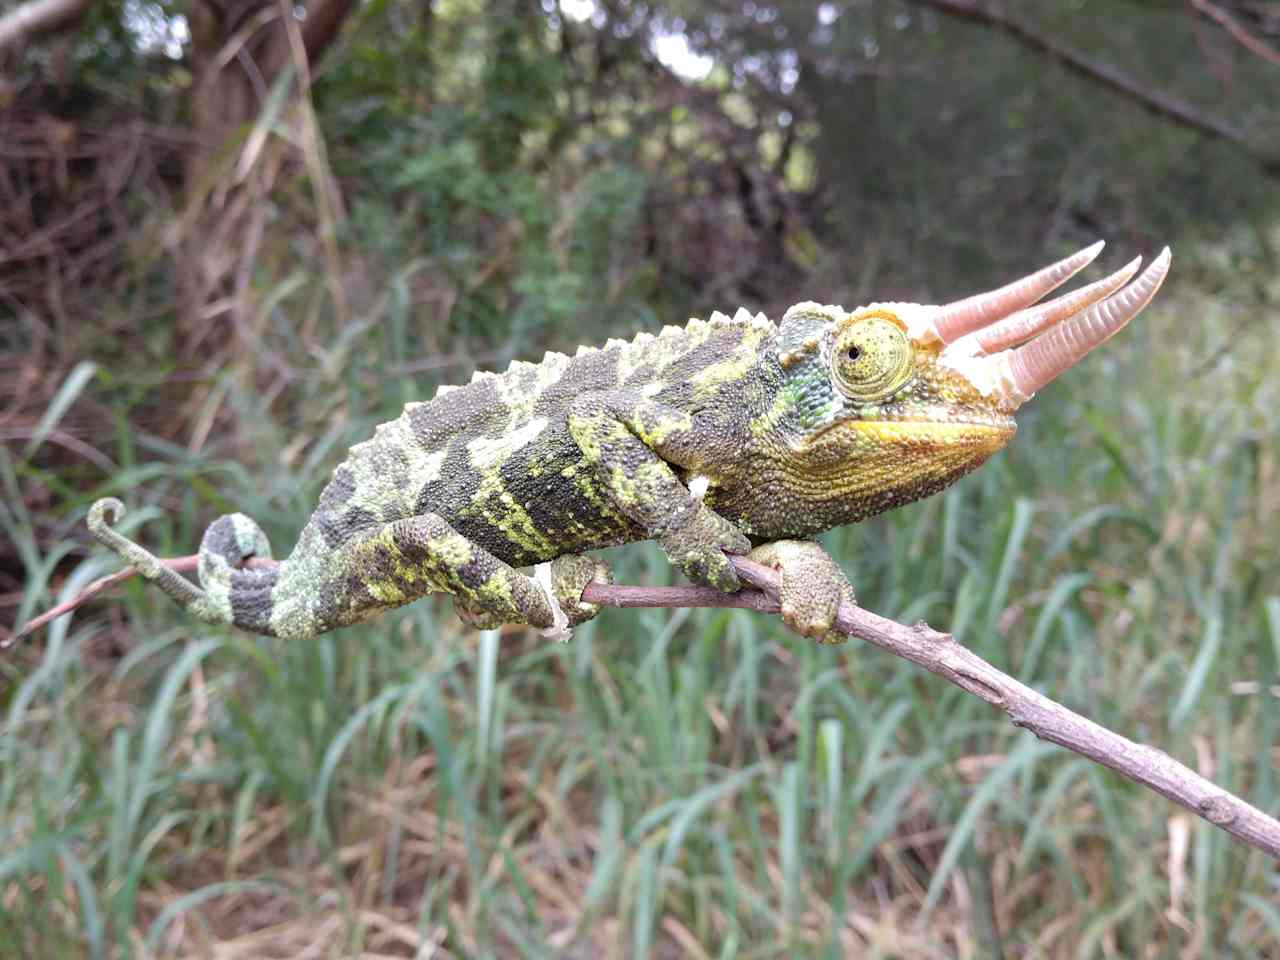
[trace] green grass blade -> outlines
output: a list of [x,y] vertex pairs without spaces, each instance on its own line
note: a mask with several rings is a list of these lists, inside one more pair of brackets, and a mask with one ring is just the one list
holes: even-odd
[[79,907],[80,924],[91,958],[97,960],[106,956],[106,948],[104,924],[96,890],[88,870],[66,843],[59,846],[59,857],[75,888]]
[[674,804],[674,811],[661,858],[661,866],[665,869],[672,865],[679,854],[685,837],[697,819],[718,801],[731,795],[743,787],[762,772],[764,768],[762,764],[756,764],[733,773],[718,783],[701,789],[689,797]]
[[1220,614],[1214,613],[1208,618],[1203,639],[1179,696],[1170,714],[1169,727],[1175,730],[1180,729],[1195,708],[1220,649],[1222,632],[1222,622]]
[[35,427],[30,438],[24,448],[22,458],[27,461],[40,447],[52,432],[98,370],[98,366],[92,362],[82,361],[76,364],[55,393]]
[[138,756],[138,761],[131,777],[131,789],[126,828],[128,836],[136,836],[145,804],[157,786],[153,781],[156,773],[162,766],[162,752],[167,745],[177,697],[190,675],[208,655],[222,646],[224,642],[221,638],[211,638],[194,644],[185,651],[167,672],[163,683],[152,704]]
[[972,840],[979,818],[992,803],[996,801],[1006,784],[1028,765],[1058,748],[1038,742],[1028,735],[1020,738],[1021,743],[982,781],[948,835],[948,839],[931,878],[922,910],[925,917],[931,914],[964,849]]

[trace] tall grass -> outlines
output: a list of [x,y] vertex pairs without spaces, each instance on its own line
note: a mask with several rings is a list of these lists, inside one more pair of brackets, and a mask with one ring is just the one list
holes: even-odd
[[[1011,727],[978,700],[858,642],[818,648],[745,611],[607,611],[560,646],[519,631],[465,632],[442,603],[422,602],[374,624],[297,644],[209,629],[184,617],[158,593],[133,583],[115,599],[84,608],[0,661],[0,956],[462,956],[919,957],[1268,956],[1280,941],[1280,903],[1270,862],[1154,795]],[[903,620],[928,619],[1020,679],[1108,726],[1166,750],[1269,811],[1280,809],[1275,772],[1280,658],[1280,378],[1280,357],[1265,323],[1239,326],[1237,310],[1188,284],[1165,295],[1134,328],[1034,402],[1011,449],[947,494],[829,537],[868,607]],[[118,407],[117,467],[91,494],[113,493],[131,505],[132,531],[164,553],[190,552],[204,520],[230,505],[261,518],[279,550],[288,547],[340,452],[428,385],[380,373],[414,362],[415,339],[395,286],[364,323],[298,378],[288,423],[236,368],[207,389],[251,438],[232,461],[214,461],[134,432],[119,389],[102,374],[68,386]],[[62,539],[42,554],[17,484],[39,468],[29,451],[0,456],[0,526],[27,564],[21,616],[52,603],[51,572],[75,553],[88,496],[64,504]],[[654,548],[613,551],[619,582],[664,582],[673,576]],[[89,552],[58,590],[70,596],[111,564]]]

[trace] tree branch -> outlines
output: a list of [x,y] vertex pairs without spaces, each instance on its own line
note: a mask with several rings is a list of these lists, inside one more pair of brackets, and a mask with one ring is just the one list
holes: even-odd
[[[1280,859],[1280,822],[1206,779],[1160,750],[1129,740],[1081,716],[1001,672],[947,634],[936,631],[921,622],[909,627],[847,603],[842,604],[836,621],[838,629],[876,645],[943,678],[1005,712],[1015,725],[1101,764],[1153,790],[1276,859]],[[776,601],[779,579],[774,571],[739,556],[732,560],[741,577],[756,586]]]
[[[848,603],[841,603],[835,625],[845,633],[870,642],[937,675],[1004,712],[1015,725],[1103,765],[1177,803],[1249,845],[1280,861],[1280,821],[1228,792],[1161,751],[1123,737],[1066,708],[1002,672],[945,633],[938,632],[922,622],[909,627]],[[733,607],[777,614],[779,575],[769,568],[742,557],[731,558],[740,578],[758,588],[727,595],[705,587],[651,587],[589,584],[583,592],[583,601],[617,607]],[[135,573],[130,567],[97,581],[78,596],[35,619],[16,632],[6,646]],[[197,557],[182,557],[164,561],[173,569],[184,571],[195,569]],[[250,559],[249,566],[274,566],[276,561]]]
[[0,17],[0,51],[22,45],[31,38],[47,33],[54,32],[72,23],[88,9],[94,0],[29,0]]
[[1275,50],[1259,39],[1255,37],[1232,17],[1230,13],[1207,0],[1189,0],[1191,6],[1197,11],[1213,21],[1238,43],[1257,56],[1275,65],[1280,66],[1280,51]]
[[[56,606],[31,620],[0,642],[0,649],[6,648],[23,639],[57,618],[74,610],[102,592],[137,575],[137,570],[130,566],[94,581],[75,597]],[[163,559],[167,567],[178,572],[192,572],[198,568],[198,554],[181,557]],[[244,566],[250,567],[274,566],[277,562],[250,558]]]
[[911,0],[914,4],[930,7],[957,18],[978,22],[1000,29],[1034,51],[1047,55],[1073,71],[1118,93],[1137,103],[1151,113],[1208,137],[1228,142],[1251,159],[1269,176],[1280,177],[1280,156],[1267,154],[1254,145],[1240,128],[1217,118],[1204,114],[1185,101],[1145,87],[1132,77],[1111,65],[1085,56],[1038,32],[1006,12],[1003,4],[989,0]]

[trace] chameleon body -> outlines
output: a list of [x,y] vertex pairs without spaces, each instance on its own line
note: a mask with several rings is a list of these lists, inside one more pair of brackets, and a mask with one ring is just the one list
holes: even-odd
[[[853,593],[839,569],[808,537],[938,492],[978,466],[1013,437],[1016,396],[979,362],[991,359],[968,343],[958,354],[939,336],[947,308],[885,303],[855,310],[802,302],[776,323],[743,310],[567,354],[549,353],[539,363],[515,362],[503,373],[479,373],[466,386],[444,387],[429,402],[409,403],[399,418],[381,425],[338,466],[289,557],[275,567],[240,568],[245,558],[271,556],[259,526],[239,513],[218,518],[203,535],[197,587],[111,527],[124,508],[115,499],[97,502],[88,521],[94,534],[201,620],[299,639],[363,620],[433,592],[451,593],[462,618],[483,627],[509,621],[545,628],[584,621],[599,609],[578,599],[587,582],[607,582],[608,570],[584,551],[653,538],[687,577],[728,592],[740,586],[727,554],[748,554],[781,570],[783,615],[790,625],[822,640],[841,639],[830,630],[837,605]],[[517,569],[552,561],[550,588]]]

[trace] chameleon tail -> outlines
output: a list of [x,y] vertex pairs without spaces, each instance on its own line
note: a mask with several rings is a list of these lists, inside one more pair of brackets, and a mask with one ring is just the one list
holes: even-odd
[[112,525],[126,513],[123,504],[113,497],[95,501],[86,519],[90,530],[98,540],[135,568],[141,576],[153,582],[192,615],[209,624],[234,625],[258,633],[270,633],[271,592],[279,577],[279,568],[237,569],[248,556],[270,559],[271,551],[266,536],[254,521],[241,514],[223,515],[206,528],[199,552],[198,574],[201,586],[197,586],[170,568],[143,547],[120,534]]

